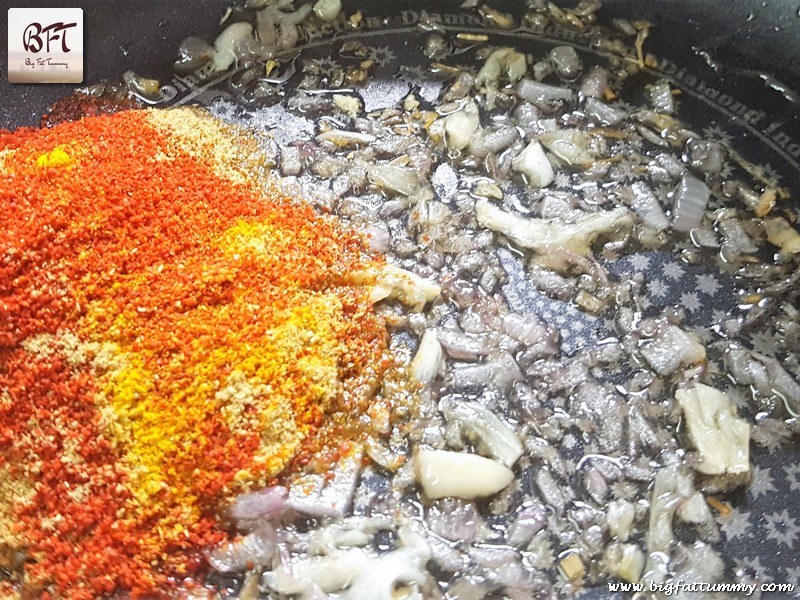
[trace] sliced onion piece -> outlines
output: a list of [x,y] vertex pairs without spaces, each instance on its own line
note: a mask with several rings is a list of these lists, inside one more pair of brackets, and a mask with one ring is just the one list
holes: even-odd
[[438,450],[419,450],[416,459],[416,476],[426,495],[432,499],[448,497],[456,497],[468,499],[490,496],[503,489],[513,481],[514,475],[510,469],[499,462],[473,454]]
[[674,201],[674,208],[673,229],[682,232],[687,232],[699,226],[705,212],[710,195],[708,188],[704,183],[689,173],[685,173],[682,177],[675,192]]

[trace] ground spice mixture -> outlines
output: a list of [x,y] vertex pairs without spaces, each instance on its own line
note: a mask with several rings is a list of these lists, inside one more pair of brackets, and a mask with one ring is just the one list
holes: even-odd
[[135,595],[158,593],[202,564],[202,551],[226,539],[216,515],[223,498],[264,484],[323,444],[320,429],[345,429],[367,411],[385,365],[385,327],[371,310],[368,285],[356,285],[350,275],[377,266],[378,259],[365,254],[359,236],[332,219],[316,216],[310,207],[273,193],[261,194],[255,147],[202,112],[184,109],[165,111],[131,111],[58,125],[50,129],[0,133],[0,458],[0,572],[23,578],[20,558],[25,555],[23,594],[88,599],[129,589]]

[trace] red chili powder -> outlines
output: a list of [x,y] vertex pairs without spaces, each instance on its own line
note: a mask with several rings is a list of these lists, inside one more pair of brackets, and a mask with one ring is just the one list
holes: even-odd
[[[0,373],[0,566],[16,574],[22,594],[85,599],[126,591],[136,596],[167,594],[174,584],[203,565],[202,552],[227,539],[216,518],[219,506],[236,494],[262,485],[327,442],[321,431],[347,431],[367,411],[385,367],[386,332],[368,300],[369,285],[355,285],[351,275],[382,263],[365,252],[358,234],[331,218],[317,216],[308,205],[260,189],[258,155],[254,142],[197,110],[130,111],[37,130],[0,132]],[[18,559],[21,552],[29,559],[22,574]]]

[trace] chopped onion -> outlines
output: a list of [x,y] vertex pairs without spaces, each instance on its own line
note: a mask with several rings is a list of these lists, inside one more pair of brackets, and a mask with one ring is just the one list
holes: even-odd
[[[720,143],[704,140],[688,140],[687,147],[688,155],[692,166],[703,172],[710,173],[719,173],[722,168],[723,160],[722,149]],[[760,204],[759,197],[756,196],[757,203]],[[763,216],[763,214],[759,214],[756,216]]]
[[453,329],[447,329],[443,328],[438,331],[438,337],[443,349],[448,356],[456,360],[465,360],[472,361],[491,353],[494,348],[487,344],[487,334],[466,333]]
[[[525,345],[527,348],[544,342],[546,346],[555,345],[558,338],[558,331],[553,328],[542,323],[532,316],[527,316],[514,313],[508,313],[503,316],[503,321],[502,325],[505,333]],[[557,346],[553,352],[557,352]]]
[[474,365],[456,365],[453,370],[453,388],[460,389],[481,386],[487,386],[507,393],[515,383],[523,379],[523,375],[513,357],[507,351],[489,357],[485,362]]
[[617,236],[630,230],[633,224],[630,212],[625,207],[619,207],[609,211],[587,214],[572,223],[568,223],[556,220],[536,219],[528,219],[514,215],[495,206],[485,199],[479,199],[476,203],[476,217],[480,225],[503,234],[520,246],[541,253],[546,253],[561,249],[580,255],[587,256],[591,254],[591,243],[601,235]]
[[553,476],[549,469],[545,467],[537,470],[535,477],[536,486],[542,498],[558,517],[564,514],[566,504],[564,496],[561,491],[561,487]]
[[444,360],[442,347],[438,340],[436,330],[427,330],[421,340],[416,354],[410,364],[410,371],[413,377],[422,384],[430,384],[442,370],[444,365]]
[[726,351],[724,357],[724,363],[727,370],[738,384],[746,386],[751,386],[761,393],[769,396],[772,392],[770,377],[765,366],[760,362],[754,359],[749,352],[741,348],[736,347],[732,345]]
[[484,158],[489,155],[498,153],[512,144],[518,139],[519,133],[515,127],[501,125],[493,128],[479,128],[472,137],[468,147],[469,154],[480,158]]
[[769,378],[769,384],[772,391],[780,396],[784,403],[786,408],[793,417],[800,417],[800,385],[782,366],[778,360],[770,357],[759,355],[755,355],[758,360],[765,365]]
[[635,509],[634,505],[624,499],[609,501],[607,510],[606,521],[609,529],[609,533],[621,541],[627,541],[632,532],[635,515]]
[[251,46],[254,42],[253,33],[253,27],[250,23],[242,22],[238,22],[230,25],[219,34],[214,43],[214,54],[212,60],[215,71],[225,71],[237,61],[245,56],[249,53]]
[[363,101],[359,98],[361,97],[344,94],[333,94],[332,98],[335,106],[341,111],[351,118],[356,118],[359,114],[363,107]]
[[420,450],[416,457],[416,476],[426,495],[432,499],[451,497],[470,499],[493,495],[507,486],[514,478],[513,472],[502,463],[473,454],[438,450]]
[[676,390],[675,396],[684,413],[688,434],[700,460],[692,465],[697,471],[706,475],[732,475],[737,476],[749,473],[749,425],[738,416],[735,406],[726,394],[700,383],[696,383],[693,387]]
[[703,495],[698,491],[680,505],[676,513],[679,518],[684,522],[692,525],[705,524],[713,521],[713,517],[711,513],[710,508]]
[[523,453],[523,446],[511,427],[497,416],[489,409],[477,402],[469,401],[455,401],[451,398],[445,398],[440,404],[440,408],[446,419],[455,422],[461,431],[465,433],[469,438],[477,443],[477,448],[481,453],[500,461],[508,467],[512,466]]
[[218,572],[225,573],[233,573],[242,572],[254,566],[270,566],[276,554],[276,536],[274,528],[270,525],[262,523],[256,530],[243,537],[226,544],[221,545],[210,552],[207,557],[209,565]]
[[178,54],[178,58],[173,64],[175,71],[182,73],[190,73],[196,71],[207,63],[212,57],[214,53],[214,49],[204,40],[197,37],[191,36],[182,41],[179,47]]
[[685,173],[682,177],[675,192],[674,201],[674,208],[673,229],[682,232],[687,232],[699,226],[703,218],[710,195],[708,188],[704,183],[689,173]]
[[605,567],[612,573],[624,581],[634,583],[639,581],[645,564],[645,556],[643,551],[635,544],[624,544],[612,543],[606,550],[603,561]]
[[393,600],[397,597],[395,591],[399,584],[415,584],[421,587],[427,580],[425,565],[430,557],[430,550],[426,545],[413,548],[401,548],[387,553],[371,560],[367,568],[362,569],[357,578],[342,596],[343,600],[362,600],[367,597],[373,600]]
[[433,193],[430,184],[416,170],[387,164],[371,164],[367,166],[367,171],[370,181],[383,190],[404,196],[413,196],[423,192],[425,197],[433,198]]
[[596,99],[603,98],[608,85],[608,72],[603,68],[599,66],[595,66],[589,70],[582,83],[580,89],[580,94],[588,99]]
[[512,162],[512,169],[524,175],[529,186],[536,188],[546,187],[554,181],[555,175],[553,168],[542,147],[538,141],[534,140],[527,145],[520,154],[515,157]]
[[651,498],[649,524],[646,535],[647,549],[651,556],[660,553],[669,556],[670,546],[674,538],[672,522],[675,511],[682,500],[691,496],[695,492],[690,478],[679,465],[670,465],[660,469],[656,475]]
[[550,51],[549,58],[554,67],[556,74],[565,79],[570,80],[576,79],[580,74],[583,68],[582,60],[575,49],[571,46],[557,46]]
[[551,153],[560,159],[571,165],[588,165],[595,159],[595,154],[591,148],[591,136],[586,132],[573,129],[566,130],[557,130],[541,134],[538,139]]
[[527,78],[523,78],[517,85],[515,89],[518,96],[523,99],[534,104],[549,103],[556,101],[573,101],[575,98],[575,92],[568,88],[558,87],[543,83]]
[[414,273],[390,264],[384,266],[377,276],[373,273],[353,273],[355,283],[369,283],[371,279],[375,278],[375,282],[370,295],[370,302],[375,303],[385,299],[397,299],[411,307],[415,311],[419,311],[427,304],[439,296],[440,292],[440,287],[434,283],[420,277]]
[[229,511],[231,519],[250,521],[260,519],[271,519],[280,516],[286,509],[286,502],[288,495],[288,489],[282,486],[273,486],[259,491],[238,495]]
[[667,229],[669,226],[669,222],[662,208],[655,195],[645,183],[641,182],[635,182],[631,187],[634,194],[634,200],[631,205],[633,209],[646,225],[660,231]]
[[724,218],[719,220],[719,228],[722,234],[723,240],[721,249],[722,255],[726,260],[733,260],[743,254],[753,254],[758,251],[758,247],[746,232],[743,227],[739,219],[733,218]]
[[427,516],[428,528],[435,534],[447,540],[464,544],[471,544],[475,541],[485,524],[480,512],[474,502],[456,498],[443,498],[435,501],[428,511]]
[[779,247],[782,252],[789,254],[796,254],[800,253],[800,234],[791,226],[787,220],[782,217],[775,217],[764,220],[764,228],[769,242]]
[[469,103],[463,109],[450,114],[445,118],[445,141],[449,149],[458,150],[462,150],[468,146],[480,125],[478,110],[474,103]]
[[326,592],[333,592],[347,588],[367,567],[371,562],[370,558],[365,551],[359,548],[352,548],[346,550],[338,551],[331,555],[296,560],[264,575],[264,582],[268,587],[276,592],[289,595],[302,593],[314,585]]
[[363,133],[333,129],[324,132],[316,136],[317,142],[330,142],[340,148],[358,148],[369,144],[375,141],[375,136]]
[[531,540],[538,532],[547,527],[548,522],[546,509],[541,504],[536,504],[532,506],[527,506],[523,505],[518,511],[513,521],[508,529],[507,541],[509,545],[523,548],[527,547]]
[[333,22],[341,14],[342,8],[341,0],[318,0],[313,6],[314,13],[322,20],[326,22]]
[[502,75],[506,81],[513,83],[523,76],[527,70],[527,62],[525,56],[511,48],[498,48],[491,53],[477,75],[475,81],[476,85],[485,85],[483,84],[495,85]]
[[313,473],[302,475],[292,481],[286,507],[306,515],[320,517],[343,517],[352,506],[353,497],[362,469],[363,450],[359,449],[329,468],[333,478],[326,473],[321,474]]
[[650,102],[657,112],[665,114],[672,114],[674,111],[674,104],[672,92],[668,82],[661,80],[651,86],[650,93]]
[[584,105],[586,114],[605,125],[616,125],[623,121],[627,115],[625,112],[611,106],[593,97],[587,97]]
[[704,362],[706,357],[705,348],[691,335],[674,325],[667,325],[655,339],[643,342],[640,349],[642,355],[650,365],[659,375],[666,376],[672,374],[682,365],[690,365]]

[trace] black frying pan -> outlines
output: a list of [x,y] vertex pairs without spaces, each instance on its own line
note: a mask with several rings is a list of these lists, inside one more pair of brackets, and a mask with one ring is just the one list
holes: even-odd
[[[687,72],[732,92],[735,97],[753,106],[771,110],[777,118],[788,119],[796,137],[800,104],[781,102],[755,73],[762,72],[772,75],[792,89],[800,89],[800,3],[786,0],[725,0],[713,3],[697,0],[606,0],[601,14],[607,17],[645,18],[657,24],[647,43],[648,50],[685,68]],[[140,0],[135,3],[105,0],[14,2],[2,0],[0,6],[5,19],[8,8],[19,6],[82,6],[85,17],[85,82],[92,83],[105,78],[116,78],[129,66],[149,76],[167,77],[176,45],[186,36],[199,33],[212,35],[218,28],[216,23],[232,0]],[[0,82],[0,127],[34,125],[50,103],[71,90],[69,85],[9,85],[4,72]],[[435,4],[405,0],[391,1],[370,0],[363,2],[346,2],[346,8],[362,8],[367,15],[386,16],[405,10],[424,10],[458,14],[460,1],[438,0]],[[498,8],[510,10],[523,3],[506,0],[490,3]],[[718,68],[710,67],[701,53],[707,53]],[[2,48],[4,68],[7,51]]]

